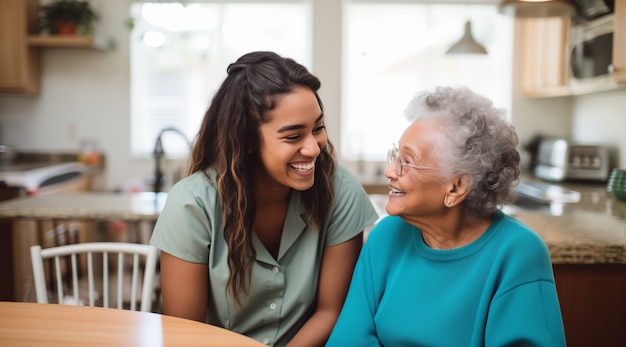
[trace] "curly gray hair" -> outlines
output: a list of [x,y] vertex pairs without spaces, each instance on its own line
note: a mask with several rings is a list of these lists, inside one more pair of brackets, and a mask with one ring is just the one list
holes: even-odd
[[469,175],[469,193],[462,204],[467,218],[480,219],[490,215],[502,206],[511,203],[515,196],[514,187],[518,183],[520,171],[520,155],[517,149],[518,137],[513,126],[504,117],[504,110],[495,108],[491,100],[475,93],[465,86],[459,87],[438,87],[433,91],[420,92],[411,100],[405,110],[405,117],[412,122],[418,120],[433,120],[442,126],[437,128],[442,130],[440,135],[442,150],[437,152],[440,162],[440,175],[442,179],[448,179],[458,175]]

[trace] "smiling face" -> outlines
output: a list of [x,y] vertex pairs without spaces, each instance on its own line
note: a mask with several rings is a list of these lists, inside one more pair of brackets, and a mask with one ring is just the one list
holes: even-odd
[[321,151],[326,145],[327,139],[322,112],[314,93],[308,88],[297,86],[291,93],[280,96],[277,100],[276,107],[268,112],[267,117],[270,121],[260,126],[261,149],[259,155],[264,168],[259,175],[265,188],[270,188],[276,184],[301,191],[309,189],[314,183],[314,176],[316,160]]
[[403,134],[398,145],[398,155],[402,162],[414,165],[426,167],[427,168],[415,168],[408,166],[404,166],[402,176],[396,168],[397,164],[389,164],[385,170],[385,175],[389,180],[390,191],[386,211],[391,215],[400,216],[407,220],[418,219],[428,216],[435,216],[443,214],[445,210],[444,201],[447,188],[447,182],[442,181],[439,177],[438,151],[446,150],[442,145],[441,137],[437,132],[442,131],[441,126],[432,121],[418,120],[410,125]]

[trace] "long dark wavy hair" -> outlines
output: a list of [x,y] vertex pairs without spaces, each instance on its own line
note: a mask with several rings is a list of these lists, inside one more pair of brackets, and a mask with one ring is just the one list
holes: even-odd
[[[226,78],[214,96],[203,120],[192,149],[189,174],[213,167],[216,172],[216,185],[223,212],[224,237],[228,247],[228,265],[231,273],[227,284],[229,292],[237,304],[241,305],[240,294],[249,292],[251,273],[256,255],[252,241],[252,227],[256,211],[255,189],[253,177],[260,161],[258,153],[261,143],[259,127],[270,120],[266,113],[276,107],[278,97],[292,92],[297,85],[312,90],[323,112],[323,106],[317,92],[321,85],[319,80],[304,67],[292,59],[282,57],[272,52],[259,51],[246,54],[228,66]],[[301,201],[306,210],[309,227],[317,226],[322,231],[334,200],[333,175],[337,164],[333,145],[329,140],[316,161],[314,186],[302,193]]]

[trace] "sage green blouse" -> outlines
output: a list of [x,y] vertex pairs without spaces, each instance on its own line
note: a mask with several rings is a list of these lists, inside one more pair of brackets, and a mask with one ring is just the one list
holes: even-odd
[[339,164],[334,177],[335,193],[336,198],[324,231],[307,229],[304,210],[299,200],[300,195],[296,190],[292,194],[284,224],[278,259],[272,257],[254,233],[253,242],[257,255],[252,272],[250,295],[242,298],[243,307],[237,307],[227,292],[226,284],[229,274],[227,259],[227,246],[224,239],[222,225],[222,211],[214,184],[215,171],[198,172],[181,180],[170,189],[165,205],[157,221],[150,243],[167,253],[190,262],[207,264],[209,282],[207,323],[226,328],[251,337],[263,343],[273,346],[285,346],[315,310],[317,289],[322,257],[324,248],[348,241],[375,222],[378,216],[367,195],[356,177],[343,165]]

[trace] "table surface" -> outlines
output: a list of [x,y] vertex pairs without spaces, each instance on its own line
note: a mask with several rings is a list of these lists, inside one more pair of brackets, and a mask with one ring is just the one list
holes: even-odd
[[16,302],[0,302],[0,345],[13,347],[40,346],[52,347],[59,346],[69,347],[74,346],[102,346],[131,347],[144,346],[148,347],[171,346],[234,346],[241,347],[265,346],[259,342],[248,337],[222,328],[199,322],[154,313],[96,307]]
[[18,198],[0,202],[0,218],[25,219],[63,219],[96,221],[101,220],[124,220],[128,221],[141,220],[156,220],[164,205],[168,194],[162,192],[157,194],[150,192],[126,193],[86,192],[84,193],[68,193],[48,195],[39,195],[28,197]]

